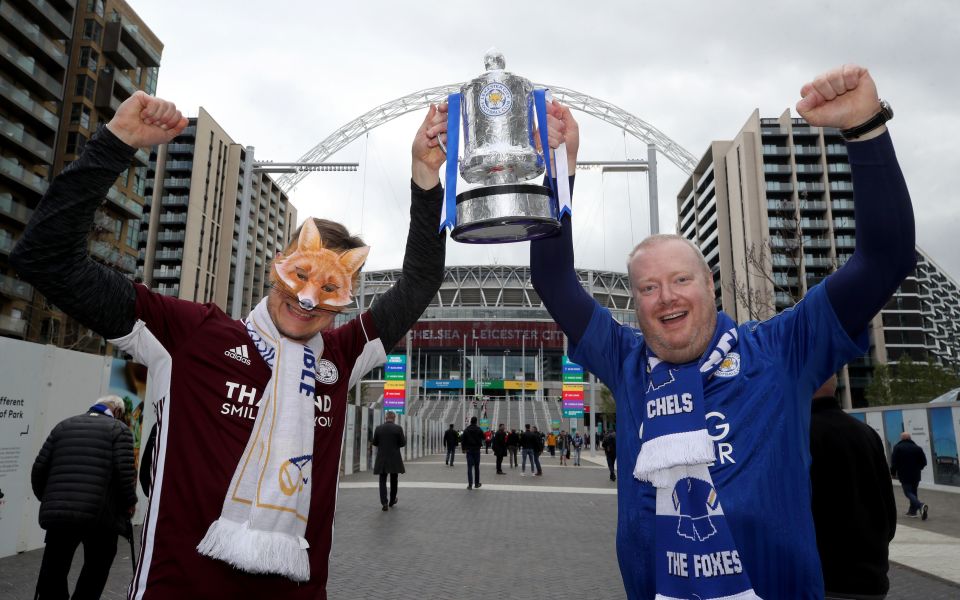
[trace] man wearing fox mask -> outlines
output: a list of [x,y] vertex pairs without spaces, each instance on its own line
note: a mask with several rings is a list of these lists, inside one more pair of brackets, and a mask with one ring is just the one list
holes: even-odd
[[438,289],[443,275],[445,235],[438,230],[443,191],[437,174],[445,158],[437,139],[446,129],[446,105],[431,107],[412,144],[411,220],[401,278],[367,311],[336,329],[333,320],[351,301],[358,274],[369,249],[340,224],[309,218],[286,250],[276,256],[270,272],[271,291],[243,321],[234,321],[213,304],[201,304],[157,294],[95,261],[87,253],[87,238],[96,209],[119,174],[129,167],[136,149],[171,142],[188,124],[173,103],[138,92],[121,104],[112,120],[92,137],[82,155],[53,180],[10,258],[17,270],[52,302],[148,366],[152,377],[151,400],[157,412],[158,428],[151,497],[143,529],[143,542],[129,597],[148,600],[173,597],[238,598],[324,598],[348,389],[365,373],[385,360],[385,355],[415,323]]

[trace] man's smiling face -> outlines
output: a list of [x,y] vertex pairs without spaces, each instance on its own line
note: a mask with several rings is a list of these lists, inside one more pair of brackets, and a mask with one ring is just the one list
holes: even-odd
[[642,245],[634,254],[629,263],[631,287],[640,328],[647,342],[658,358],[671,363],[680,364],[695,360],[703,354],[712,338],[716,326],[717,314],[714,302],[713,282],[706,265],[696,251],[682,240],[666,238]]

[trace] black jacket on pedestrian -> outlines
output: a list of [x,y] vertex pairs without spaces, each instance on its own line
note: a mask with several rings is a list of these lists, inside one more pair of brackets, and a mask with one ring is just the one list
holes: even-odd
[[444,443],[447,449],[455,449],[459,444],[459,436],[457,432],[452,429],[448,429],[444,434]]
[[375,430],[371,444],[377,447],[378,451],[374,466],[374,474],[385,473],[389,474],[396,473],[403,474],[405,470],[400,449],[406,445],[404,430],[400,426],[388,421],[379,426]]
[[32,467],[31,478],[33,492],[40,501],[39,522],[43,529],[90,526],[107,528],[119,534],[127,531],[128,509],[137,503],[135,488],[136,476],[133,451],[133,438],[126,425],[108,414],[91,409],[88,413],[68,418],[56,425],[44,443]]
[[461,444],[464,451],[473,450],[478,450],[482,448],[484,443],[484,432],[477,424],[468,425],[463,432]]
[[902,483],[913,484],[919,483],[922,469],[926,467],[927,463],[926,457],[922,449],[910,439],[900,441],[894,446],[891,457],[890,474],[898,477]]
[[617,454],[616,445],[616,436],[615,432],[611,431],[606,434],[603,437],[601,445],[607,455],[615,459]]
[[812,509],[826,592],[868,595],[882,595],[888,592],[888,544],[893,539],[897,521],[896,506],[883,445],[879,436],[871,427],[844,412],[833,395],[813,399],[810,432]]
[[506,456],[507,452],[507,443],[506,439],[508,435],[506,431],[498,431],[494,435],[492,441],[492,445],[495,456]]
[[520,445],[522,449],[531,449],[536,452],[540,452],[540,444],[541,442],[539,434],[532,431],[524,431],[520,436]]

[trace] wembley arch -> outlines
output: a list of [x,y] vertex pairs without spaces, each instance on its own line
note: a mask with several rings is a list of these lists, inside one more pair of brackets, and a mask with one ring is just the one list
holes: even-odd
[[[658,152],[688,175],[692,174],[697,162],[693,155],[657,128],[616,105],[572,89],[544,84],[533,84],[537,87],[550,89],[556,98],[571,108],[592,116],[619,128],[643,142],[656,148]],[[448,95],[459,91],[462,84],[457,83],[424,89],[390,101],[374,108],[337,129],[303,155],[298,162],[323,162],[358,138],[377,127],[408,113],[445,101]],[[308,175],[308,171],[284,174],[277,181],[281,188],[288,192]]]

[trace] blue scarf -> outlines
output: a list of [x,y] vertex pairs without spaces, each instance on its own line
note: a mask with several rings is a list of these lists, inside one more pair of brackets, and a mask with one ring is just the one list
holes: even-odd
[[652,483],[656,488],[656,600],[669,600],[695,598],[705,600],[755,600],[759,598],[754,592],[725,519],[717,492],[713,485],[708,466],[715,461],[714,445],[707,432],[704,405],[704,385],[737,342],[737,326],[725,313],[719,313],[717,326],[709,350],[700,361],[679,365],[663,362],[647,350],[647,383],[642,410],[641,445],[634,472],[636,479]]

